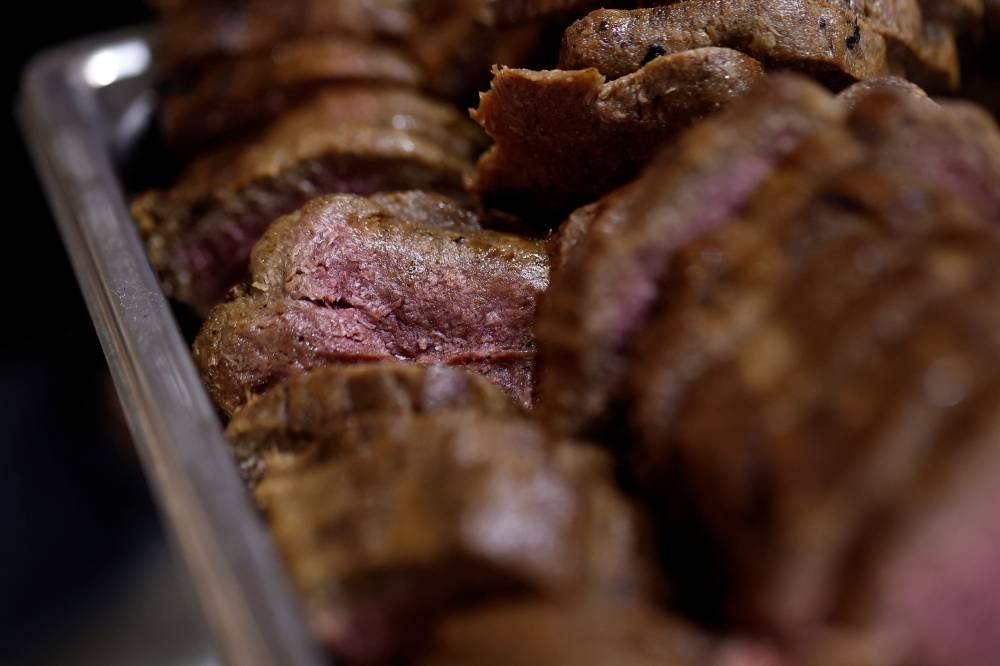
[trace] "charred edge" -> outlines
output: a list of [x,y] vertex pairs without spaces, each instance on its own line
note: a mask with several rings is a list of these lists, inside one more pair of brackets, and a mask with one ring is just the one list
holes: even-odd
[[861,36],[860,25],[857,23],[855,23],[853,33],[845,39],[845,43],[848,50],[852,50],[857,47],[861,40]]
[[666,55],[666,49],[662,46],[658,44],[652,44],[647,51],[643,60],[643,64],[645,65],[659,57]]

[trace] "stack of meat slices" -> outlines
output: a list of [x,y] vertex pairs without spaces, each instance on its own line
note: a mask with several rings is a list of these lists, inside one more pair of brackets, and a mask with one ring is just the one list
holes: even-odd
[[539,418],[555,436],[594,436],[620,450],[633,485],[656,517],[669,571],[685,606],[776,637],[785,645],[812,645],[818,633],[833,627],[862,635],[880,664],[988,664],[1000,653],[995,563],[1000,560],[1000,518],[990,507],[997,497],[1000,454],[1000,132],[983,110],[960,103],[940,105],[906,87],[869,85],[837,99],[802,79],[774,77],[735,107],[689,132],[630,185],[570,218],[537,325],[540,360]]
[[281,2],[210,0],[210,2],[160,2],[165,28],[164,50],[168,73],[160,119],[166,144],[182,155],[196,155],[170,190],[150,192],[136,202],[133,211],[148,242],[149,254],[168,294],[203,315],[246,275],[249,251],[271,221],[295,210],[315,195],[336,192],[364,194],[392,190],[426,190],[464,198],[463,180],[471,175],[475,159],[486,144],[486,137],[451,100],[463,99],[486,83],[491,63],[519,63],[536,47],[537,27],[493,28],[486,5],[451,0],[420,2],[381,0]]
[[[1000,132],[989,114],[967,103],[936,103],[904,75],[941,91],[957,81],[954,35],[983,21],[979,0],[836,0],[617,2],[612,10],[588,0],[379,0],[263,2],[161,0],[175,85],[165,99],[163,124],[176,149],[204,148],[172,189],[140,196],[133,208],[168,294],[207,317],[192,349],[206,386],[226,417],[231,450],[308,610],[313,632],[342,664],[670,664],[676,666],[994,666],[1000,653],[998,477],[1000,472]],[[559,70],[497,69],[474,117],[497,141],[486,154],[486,135],[450,102],[487,75],[499,52],[523,54],[546,24],[560,27]],[[527,224],[483,206],[492,202],[531,211]],[[552,227],[580,204],[546,240],[511,230]],[[795,68],[819,81],[766,71]]]
[[228,414],[252,395],[302,371],[322,365],[397,358],[428,364],[460,365],[480,371],[525,404],[531,400],[534,347],[533,323],[537,299],[548,285],[548,258],[542,241],[482,229],[477,216],[448,200],[424,192],[372,196],[334,195],[313,199],[300,210],[273,223],[253,251],[249,285],[236,293],[234,299],[213,310],[194,343],[194,355],[209,390]]
[[700,666],[751,663],[740,659],[771,654],[763,644],[714,640],[653,606],[659,587],[650,569],[643,520],[631,503],[615,488],[609,456],[591,445],[551,439],[506,396],[487,382],[460,369],[391,363],[323,368],[295,378],[253,400],[235,414],[226,432],[254,482],[253,494],[306,602],[314,632],[335,656],[349,664],[539,664],[548,663]]
[[[474,116],[497,143],[480,161],[474,186],[486,200],[513,210],[564,210],[587,202],[628,181],[664,141],[745,93],[766,69],[792,69],[807,73],[837,89],[857,81],[893,74],[907,77],[935,92],[955,90],[959,74],[955,34],[981,15],[982,6],[975,0],[966,3],[930,2],[924,8],[916,0],[872,1],[812,0],[771,1],[683,0],[642,4],[639,8],[594,10],[568,27],[564,35],[557,70],[498,69]],[[555,9],[588,8],[595,2],[514,2],[499,15],[513,22]]]

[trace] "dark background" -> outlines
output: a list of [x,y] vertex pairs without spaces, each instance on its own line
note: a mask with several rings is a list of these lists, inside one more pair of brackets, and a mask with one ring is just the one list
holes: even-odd
[[[21,71],[30,57],[47,47],[79,36],[151,20],[140,0],[96,3],[19,3],[16,20],[9,21],[6,42],[13,51],[4,61],[4,143],[14,146],[6,165],[7,222],[0,276],[5,287],[0,342],[0,547],[0,663],[206,663],[192,657],[204,647],[191,635],[195,621],[183,585],[165,547],[158,521],[119,415],[105,362],[50,213],[27,156],[13,114]],[[179,661],[166,658],[178,654],[187,655]]]

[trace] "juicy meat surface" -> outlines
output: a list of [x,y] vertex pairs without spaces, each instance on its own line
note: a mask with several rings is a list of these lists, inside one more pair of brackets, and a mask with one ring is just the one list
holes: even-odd
[[[163,7],[164,49],[172,63],[189,63],[214,56],[243,54],[263,51],[276,43],[306,35],[337,33],[368,39],[373,38],[402,39],[415,33],[420,27],[416,4],[408,0],[293,0],[282,2],[267,0],[243,0],[236,2],[225,0],[208,0],[199,2],[186,2],[171,8]],[[441,3],[426,3],[431,6]]]
[[412,417],[432,413],[468,411],[488,416],[517,416],[521,411],[508,395],[479,375],[457,368],[397,363],[372,363],[360,365],[321,367],[281,383],[251,400],[234,414],[227,427],[226,434],[244,478],[253,485],[266,475],[271,460],[279,464],[291,454],[305,458],[304,450],[311,449],[308,454],[309,464],[330,456],[364,436],[368,437],[388,421],[395,428]]
[[502,385],[524,404],[530,399],[534,344],[533,325],[536,300],[548,284],[548,259],[542,242],[496,232],[424,226],[417,220],[399,219],[373,201],[355,195],[317,197],[296,213],[277,220],[253,250],[249,287],[240,297],[213,310],[194,344],[194,355],[210,391],[224,411],[230,413],[251,395],[311,368],[332,363],[397,358],[425,364],[462,365],[479,371]]
[[227,290],[245,277],[251,247],[274,219],[297,208],[315,195],[332,192],[367,194],[387,190],[423,189],[460,195],[464,175],[472,169],[471,158],[478,152],[482,139],[476,126],[451,107],[410,91],[363,87],[333,89],[285,114],[254,140],[218,149],[191,164],[171,190],[147,192],[133,203],[132,211],[147,241],[148,253],[168,295],[203,314],[223,297]]
[[663,6],[624,10],[597,10],[574,23],[565,33],[560,59],[560,69],[577,69],[594,67],[609,78],[617,78],[636,71],[652,56],[671,54],[701,47],[718,46],[738,49],[770,66],[800,69],[836,83],[848,83],[886,73],[886,47],[884,39],[848,4],[818,0],[791,0],[780,2],[765,0],[685,0]]
[[422,71],[410,58],[392,47],[341,37],[309,37],[278,45],[266,53],[228,59],[207,65],[188,83],[168,93],[161,108],[161,130],[165,141],[172,148],[184,153],[205,152],[205,147],[224,138],[243,135],[276,117],[284,110],[318,92],[322,87],[337,84],[369,82],[402,86],[419,87],[423,81]]
[[571,602],[520,600],[490,604],[449,618],[434,632],[434,639],[428,654],[417,662],[424,666],[539,666],[545,664],[571,664],[578,666],[722,666],[712,656],[711,642],[691,628],[648,607],[597,601]]
[[928,95],[923,89],[908,80],[895,76],[888,76],[869,79],[853,84],[839,93],[837,98],[851,110],[864,100],[868,99],[870,95],[886,92],[896,93],[922,99],[927,99]]
[[279,549],[307,603],[313,630],[330,651],[352,663],[399,663],[391,659],[427,640],[428,628],[437,618],[488,599],[537,592],[565,595],[593,593],[627,599],[637,592],[636,524],[631,508],[610,482],[611,461],[591,446],[548,442],[532,421],[463,413],[429,414],[399,424],[319,465],[269,474],[254,490]]
[[758,62],[730,48],[704,48],[656,58],[636,71],[610,82],[595,69],[538,71],[505,68],[495,70],[491,87],[472,116],[496,142],[480,159],[473,186],[488,201],[495,199],[527,210],[545,208],[564,211],[595,198],[630,179],[666,140],[695,122],[715,112],[746,91],[763,75]]
[[577,434],[589,431],[604,415],[623,378],[627,345],[642,328],[657,300],[657,285],[671,254],[679,247],[733,219],[779,162],[813,132],[844,117],[842,109],[825,91],[801,79],[772,77],[770,83],[751,92],[738,106],[696,126],[652,163],[621,199],[604,212],[572,252],[572,256],[553,274],[551,287],[539,311],[537,326],[540,360],[538,411],[545,424],[556,432]]

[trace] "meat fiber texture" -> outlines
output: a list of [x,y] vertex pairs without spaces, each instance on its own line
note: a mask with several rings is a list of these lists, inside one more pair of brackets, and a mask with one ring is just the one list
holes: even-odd
[[[483,95],[474,117],[495,140],[495,146],[481,157],[472,188],[493,205],[521,212],[543,209],[564,214],[571,208],[588,203],[631,179],[656,151],[690,125],[716,112],[746,92],[760,77],[763,69],[792,69],[806,73],[835,88],[896,73],[936,91],[954,91],[959,81],[958,57],[952,25],[924,19],[918,0],[842,2],[838,0],[743,1],[713,0],[684,0],[650,7],[594,10],[565,29],[557,71],[495,70],[490,91]],[[548,10],[550,3],[517,3],[509,8],[521,17]]]
[[403,420],[387,419],[377,432],[358,433],[356,441],[321,462],[270,470],[254,491],[278,547],[306,601],[313,630],[333,654],[351,663],[400,663],[401,656],[421,649],[436,621],[466,607],[496,600],[545,595],[566,599],[593,596],[626,604],[642,589],[637,520],[629,503],[612,486],[610,459],[591,446],[547,441],[538,426],[525,418],[498,417],[472,411],[443,410]]
[[334,35],[391,45],[407,53],[420,66],[427,90],[457,101],[464,101],[487,82],[491,63],[519,65],[533,54],[538,44],[539,29],[531,25],[504,27],[493,25],[487,0],[350,0],[346,1],[300,0],[273,2],[266,0],[210,0],[163,7],[164,49],[169,70],[182,79],[221,60],[236,59],[252,54],[265,55],[270,50],[300,39]]
[[171,190],[147,192],[134,202],[132,211],[146,239],[150,259],[168,295],[202,314],[222,299],[228,289],[245,278],[250,250],[273,219],[293,211],[316,195],[332,192],[367,194],[388,190],[421,189],[459,195],[463,192],[462,179],[471,169],[471,158],[478,154],[483,138],[475,126],[452,107],[408,90],[358,86],[333,89],[286,113],[257,138],[218,149],[192,163]]
[[495,70],[490,92],[483,95],[473,117],[495,141],[495,145],[480,159],[473,186],[490,201],[529,212],[540,207],[560,211],[591,200],[632,178],[663,142],[691,124],[719,110],[744,92],[763,74],[757,61],[731,49],[703,48],[658,58],[631,74],[610,82],[596,69],[537,71],[507,68]]
[[742,103],[694,129],[609,202],[577,214],[538,320],[540,375],[538,411],[551,432],[594,433],[626,452],[632,481],[658,518],[668,566],[682,607],[710,609],[729,623],[775,636],[783,645],[805,646],[832,627],[859,634],[874,663],[932,666],[993,664],[1000,651],[1000,609],[988,562],[998,562],[998,521],[993,506],[1000,457],[1000,317],[1000,237],[997,195],[998,129],[982,111],[963,105],[939,105],[891,82],[852,93],[851,108],[802,80],[778,77],[750,94]]
[[917,0],[864,0],[849,4],[831,0],[791,0],[783,3],[766,0],[684,0],[662,6],[620,10],[596,10],[566,30],[559,67],[570,69],[595,67],[611,79],[635,71],[651,53],[668,54],[703,46],[726,46],[741,50],[773,67],[800,69],[836,85],[892,72],[906,75],[923,85],[941,89],[954,89],[958,82],[958,61],[954,35],[949,26],[933,21],[925,22]]
[[337,453],[344,447],[375,434],[382,427],[399,427],[402,422],[430,413],[471,412],[488,416],[518,416],[522,411],[510,396],[480,375],[459,368],[390,362],[321,367],[277,385],[253,399],[234,414],[227,427],[226,434],[244,478],[252,485],[265,476],[272,465],[287,465],[293,457],[296,464],[312,465]]
[[242,136],[262,126],[286,109],[328,87],[345,84],[372,83],[383,85],[418,88],[424,82],[422,70],[409,56],[394,47],[341,36],[303,37],[281,44],[263,54],[250,54],[240,58],[223,60],[209,64],[183,82],[175,81],[165,95],[160,117],[161,132],[165,142],[171,149],[184,154],[204,153],[208,147],[222,140]]
[[308,369],[332,363],[404,359],[426,364],[460,365],[481,372],[526,404],[530,399],[534,350],[533,323],[537,298],[548,285],[548,260],[543,243],[516,236],[473,228],[449,227],[398,217],[375,201],[355,195],[317,197],[297,212],[275,222],[253,250],[249,287],[236,299],[213,310],[194,343],[194,356],[209,390],[223,410],[230,414],[251,395]]

